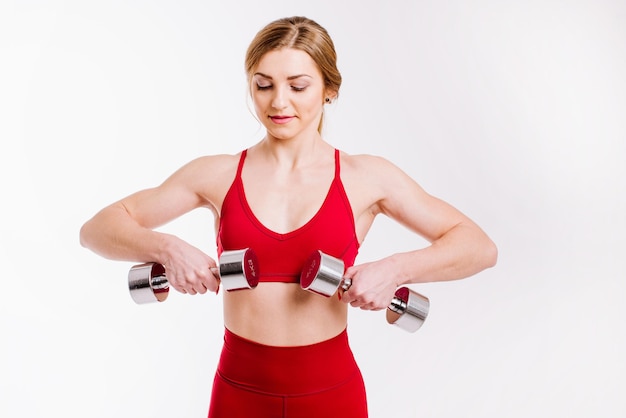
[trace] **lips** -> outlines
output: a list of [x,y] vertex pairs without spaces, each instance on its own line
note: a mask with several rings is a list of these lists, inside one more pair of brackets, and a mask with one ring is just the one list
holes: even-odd
[[276,115],[274,116],[270,116],[270,118],[274,123],[279,124],[285,124],[289,122],[293,119],[294,119],[294,116],[288,116]]

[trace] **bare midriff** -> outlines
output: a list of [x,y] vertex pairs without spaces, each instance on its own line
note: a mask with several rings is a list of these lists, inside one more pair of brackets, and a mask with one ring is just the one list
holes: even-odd
[[326,297],[303,290],[298,283],[262,282],[254,289],[224,292],[224,323],[227,329],[241,337],[266,345],[279,346],[295,346],[308,345],[327,340],[339,334],[347,327],[347,305],[341,302],[336,295]]

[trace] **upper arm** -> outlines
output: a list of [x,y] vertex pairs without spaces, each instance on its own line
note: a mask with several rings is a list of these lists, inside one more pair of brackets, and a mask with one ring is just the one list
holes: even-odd
[[140,225],[147,228],[155,228],[199,207],[208,207],[215,211],[216,203],[222,193],[221,178],[227,168],[224,157],[202,157],[192,161],[179,169],[170,176],[159,186],[139,191],[124,198],[115,204],[128,213],[128,215]]
[[426,192],[418,183],[399,168],[386,160],[381,158],[374,158],[372,164],[376,166],[377,175],[375,179],[380,196],[377,205],[378,211],[390,217],[431,242],[435,241],[457,225],[462,223],[471,224],[471,220],[450,204]]

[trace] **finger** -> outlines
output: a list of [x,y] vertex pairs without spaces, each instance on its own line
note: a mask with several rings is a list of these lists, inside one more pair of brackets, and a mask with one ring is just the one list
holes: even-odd
[[193,278],[189,278],[185,284],[186,289],[188,294],[194,295],[199,294],[204,294],[213,289],[219,288],[219,276],[217,267],[212,267],[208,266],[208,272],[206,271],[199,273]]
[[355,301],[355,300],[348,291],[342,290],[344,289],[339,289],[338,294],[339,296],[339,300],[347,304],[349,304]]
[[220,272],[219,268],[215,267],[210,267],[209,269],[212,274],[214,278],[218,283],[218,286],[221,280]]
[[221,278],[219,273],[219,269],[216,267],[211,267],[210,265],[209,270],[211,274],[211,277],[207,277],[203,284],[208,291],[212,291],[218,294],[220,285],[221,281]]
[[353,307],[360,307],[364,304],[363,300],[359,296],[351,294],[349,291],[345,291],[341,298],[345,298],[345,303],[349,304]]
[[363,303],[357,300],[355,300],[349,303],[353,307],[358,308],[362,308],[364,306]]
[[187,291],[187,293],[191,295],[195,295],[202,292],[203,287],[202,282],[198,279],[197,278],[193,280],[189,279],[185,284],[185,287]]
[[170,287],[174,288],[177,291],[181,293],[186,294],[188,293],[190,289],[184,284],[186,283],[177,283],[173,281],[170,281]]
[[195,291],[199,294],[204,294],[206,293],[208,289],[207,288],[203,283],[198,283],[194,288]]
[[384,308],[373,302],[365,304],[359,307],[364,310],[378,311],[384,309]]

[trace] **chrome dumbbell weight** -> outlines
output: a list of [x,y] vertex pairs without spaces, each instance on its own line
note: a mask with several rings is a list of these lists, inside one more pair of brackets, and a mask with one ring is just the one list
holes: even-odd
[[[308,259],[301,273],[300,284],[303,289],[328,297],[332,296],[340,287],[345,291],[351,287],[351,280],[343,277],[345,267],[343,261],[316,250]],[[386,318],[388,323],[395,325],[408,332],[415,332],[420,328],[428,315],[429,307],[429,301],[427,297],[421,295],[406,287],[402,287],[397,290],[393,299],[387,310]]]
[[[252,249],[244,249],[243,250],[223,251],[219,259],[219,270],[215,267],[214,272],[219,273],[221,285],[228,291],[244,289],[251,289],[257,286],[259,278],[258,258]],[[162,302],[166,300],[169,292],[169,284],[166,277],[164,266],[158,263],[146,263],[132,266],[128,275],[128,284],[131,297],[138,305],[152,302]]]

